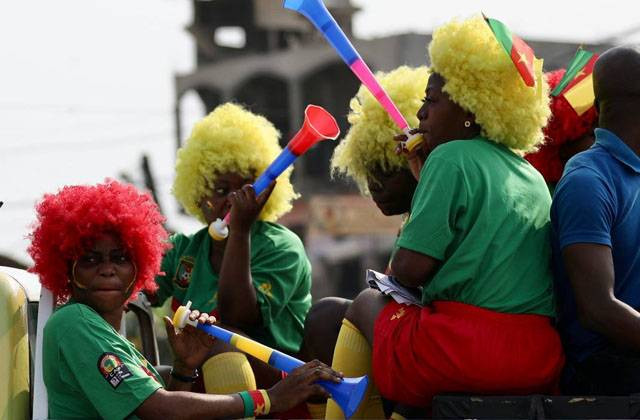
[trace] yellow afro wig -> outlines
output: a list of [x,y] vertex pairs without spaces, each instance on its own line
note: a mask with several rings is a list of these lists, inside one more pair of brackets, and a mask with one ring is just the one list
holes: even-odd
[[[191,134],[182,148],[177,151],[176,176],[173,186],[173,194],[189,214],[206,223],[205,218],[198,204],[201,199],[210,193],[218,174],[233,172],[245,177],[255,178],[261,174],[282,150],[278,143],[279,133],[271,123],[264,117],[253,114],[237,104],[227,103],[218,107],[195,125]],[[298,197],[290,181],[291,167],[279,177],[275,188],[259,216],[260,220],[275,221],[292,208],[291,201]]]
[[[332,173],[349,176],[354,180],[363,194],[368,194],[367,179],[377,167],[385,171],[392,171],[402,168],[409,168],[406,158],[395,153],[396,143],[393,139],[400,131],[386,112],[365,86],[361,86],[355,97],[351,98],[348,119],[351,126],[345,138],[335,149],[331,163]],[[411,127],[417,126],[418,122],[416,114],[420,107],[429,75],[428,67],[413,68],[402,66],[388,73],[380,72],[376,73],[376,78],[394,102]]]
[[537,87],[527,87],[509,57],[498,43],[485,20],[480,15],[461,21],[455,20],[436,29],[429,47],[429,53],[432,71],[441,75],[445,80],[444,90],[455,103],[474,114],[484,136],[515,151],[524,152],[535,150],[544,140],[542,129],[546,124],[550,114],[547,82],[542,78],[541,92]]

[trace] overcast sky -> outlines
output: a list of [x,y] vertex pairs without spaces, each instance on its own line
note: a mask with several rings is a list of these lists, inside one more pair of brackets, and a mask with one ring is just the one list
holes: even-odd
[[[177,214],[169,192],[173,174],[174,140],[173,113],[173,74],[193,69],[193,44],[183,28],[191,21],[191,2],[186,0],[92,0],[28,1],[8,0],[0,3],[0,198],[5,204],[0,210],[0,252],[27,261],[25,236],[34,217],[33,206],[36,199],[67,184],[92,183],[127,172],[140,179],[139,160],[141,153],[148,153],[160,187],[161,201],[174,227],[187,231],[198,229],[196,222]],[[355,33],[366,38],[411,31],[425,33],[454,16],[464,16],[481,11],[503,21],[522,37],[592,42],[620,34],[637,25],[640,8],[635,2],[602,2],[568,1],[508,2],[502,1],[353,0],[362,10],[355,18]],[[186,98],[185,121],[193,121],[202,111],[197,101]],[[639,42],[637,34],[623,40]]]

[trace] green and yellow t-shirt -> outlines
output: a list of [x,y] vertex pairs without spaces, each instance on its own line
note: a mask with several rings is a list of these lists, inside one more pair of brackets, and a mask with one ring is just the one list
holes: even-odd
[[528,313],[555,316],[550,265],[550,195],[543,178],[528,162],[505,147],[489,140],[479,137],[471,140],[453,141],[439,146],[429,156],[424,167],[413,199],[410,217],[396,245],[442,260],[442,264],[434,276],[423,288],[423,303],[428,304],[435,300],[456,301],[506,313]]
[[161,377],[150,363],[136,350],[134,346],[90,307],[80,303],[72,302],[56,310],[45,325],[43,343],[43,374],[48,396],[48,416],[53,419],[135,419],[134,410],[139,406],[158,389],[165,386]]
[[[257,221],[252,225],[250,259],[251,273],[262,317],[262,326],[245,331],[252,338],[266,345],[289,352],[297,352],[300,347],[303,335],[304,322],[311,305],[311,266],[301,241],[294,233],[279,224]],[[161,269],[164,274],[155,278],[159,287],[155,304],[160,306],[168,297],[173,297],[175,302],[182,305],[191,300],[193,308],[209,313],[217,307],[218,273],[214,272],[209,261],[209,254],[212,241],[206,227],[192,235],[175,234],[170,238],[173,248],[164,256]]]

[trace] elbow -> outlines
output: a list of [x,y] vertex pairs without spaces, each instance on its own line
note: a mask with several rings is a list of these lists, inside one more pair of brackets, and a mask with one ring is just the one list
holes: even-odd
[[611,310],[605,302],[596,302],[592,303],[577,303],[577,314],[578,320],[581,326],[586,329],[601,333],[605,332],[607,324],[609,326],[609,316],[612,312]]
[[248,308],[243,305],[229,303],[231,304],[225,304],[220,301],[218,307],[219,321],[227,326],[239,329],[243,329],[249,327],[253,327],[256,323],[255,321],[253,311],[247,310]]
[[405,265],[406,266],[402,260],[402,258],[398,258],[397,256],[392,259],[390,267],[391,269],[391,275],[392,275],[399,279],[403,279],[403,281],[406,276],[407,272]]
[[577,314],[578,320],[581,326],[586,329],[595,331],[597,323],[591,313],[587,310],[582,310],[578,309]]
[[406,287],[419,287],[425,285],[437,271],[440,261],[428,255],[402,248],[399,248],[394,257],[391,264],[392,274],[397,277],[398,281]]
[[409,262],[402,258],[394,258],[391,265],[392,275],[396,277],[399,282],[403,285],[407,287],[417,287],[422,286],[425,282],[425,276],[417,276],[412,266]]
[[228,326],[239,328],[243,322],[242,315],[239,311],[233,310],[233,305],[222,304],[224,303],[219,301],[218,308],[219,321]]

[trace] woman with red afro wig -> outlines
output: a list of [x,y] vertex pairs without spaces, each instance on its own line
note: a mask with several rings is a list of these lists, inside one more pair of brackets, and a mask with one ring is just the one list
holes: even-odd
[[[130,418],[155,419],[164,416],[171,418],[238,418],[269,414],[269,406],[275,410],[286,410],[314,395],[325,396],[314,383],[322,379],[340,382],[340,375],[316,361],[301,367],[271,389],[232,395],[204,395],[180,391],[189,391],[197,374],[196,370],[208,356],[215,340],[202,331],[189,326],[177,334],[170,319],[165,317],[167,335],[174,354],[174,363],[168,384],[127,339],[118,333],[126,303],[140,289],[154,289],[154,276],[158,274],[162,253],[168,246],[167,234],[162,226],[163,218],[149,195],[138,192],[134,187],[108,180],[96,186],[72,186],[61,189],[58,193],[46,195],[36,208],[38,217],[29,251],[35,263],[32,271],[39,275],[42,285],[56,294],[59,303],[63,303],[46,322],[43,334],[43,376],[48,395],[48,418],[96,418],[115,419]],[[191,320],[212,324],[216,319],[194,311],[190,314]]]
[[[552,114],[548,124],[544,129],[545,142],[537,152],[524,156],[543,176],[552,191],[561,177],[566,163],[572,156],[589,148],[594,142],[593,130],[597,122],[597,111],[593,106],[580,116],[577,113],[563,96],[551,96],[550,106]],[[545,74],[546,78],[551,90],[555,88],[561,80],[565,73],[565,69],[559,69]]]
[[122,241],[136,268],[135,282],[131,289],[131,296],[135,296],[139,290],[155,290],[156,286],[154,279],[159,271],[162,254],[168,247],[168,235],[162,225],[164,218],[149,195],[138,192],[133,186],[122,184],[113,180],[109,180],[94,186],[69,186],[62,188],[57,194],[46,194],[36,208],[38,222],[31,236],[32,241],[28,251],[35,263],[31,271],[39,275],[42,285],[53,292],[60,304],[64,302],[71,296],[70,270],[73,262],[81,256],[90,242],[104,232],[114,233]]

